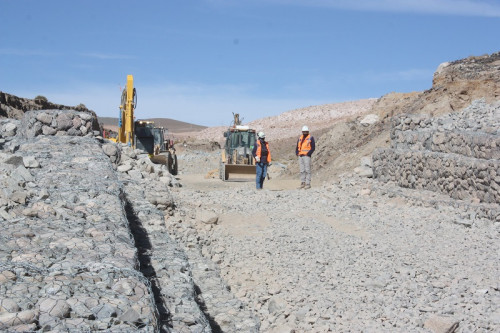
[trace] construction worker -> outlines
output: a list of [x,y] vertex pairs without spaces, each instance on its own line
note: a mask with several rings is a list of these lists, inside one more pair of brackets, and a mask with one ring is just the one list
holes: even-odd
[[267,174],[267,168],[271,161],[271,153],[269,149],[269,145],[267,141],[265,141],[265,133],[261,131],[258,134],[258,139],[255,144],[252,153],[256,162],[256,186],[257,190],[261,190],[263,187],[264,180]]
[[300,169],[300,176],[301,184],[299,188],[309,189],[311,180],[311,157],[315,149],[315,142],[314,138],[309,133],[309,128],[306,126],[302,126],[302,134],[299,138],[297,142],[296,149],[296,155],[298,156],[298,160]]

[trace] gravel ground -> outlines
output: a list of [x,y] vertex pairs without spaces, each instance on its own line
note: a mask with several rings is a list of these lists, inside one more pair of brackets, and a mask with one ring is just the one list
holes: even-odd
[[[218,265],[222,276],[233,293],[260,319],[260,332],[382,332],[443,332],[447,329],[458,332],[500,331],[499,224],[491,221],[477,218],[456,201],[432,192],[409,190],[350,175],[308,190],[288,189],[280,190],[279,179],[266,181],[265,187],[277,190],[256,191],[253,183],[224,183],[214,178],[190,183],[189,175],[180,174],[180,181],[184,186],[172,190],[177,207],[175,214],[166,221],[173,234],[192,250],[196,248]],[[216,153],[186,153],[183,159],[202,166],[216,159]],[[218,217],[215,224],[200,223],[192,214],[202,209]],[[188,241],[193,238],[193,230],[196,234],[196,242]]]

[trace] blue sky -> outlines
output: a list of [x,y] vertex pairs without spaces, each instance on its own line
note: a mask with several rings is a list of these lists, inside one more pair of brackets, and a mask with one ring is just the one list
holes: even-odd
[[121,89],[125,85],[127,73],[133,75],[138,95],[137,118],[165,117],[208,126],[228,125],[236,112],[248,121],[307,106],[378,97],[390,92],[422,91],[431,87],[433,74],[440,63],[500,51],[500,0],[494,0],[167,0],[163,1],[65,0],[0,0],[0,90],[29,99],[42,94],[52,102],[70,105],[84,104],[101,116],[117,116]]

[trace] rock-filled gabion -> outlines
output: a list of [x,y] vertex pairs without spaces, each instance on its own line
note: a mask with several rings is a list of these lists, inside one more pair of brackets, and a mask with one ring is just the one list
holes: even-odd
[[98,132],[85,131],[95,119],[88,119],[86,114],[72,111],[45,111],[27,112],[23,121],[3,120],[0,124],[0,167],[3,171],[0,175],[0,243],[5,245],[0,248],[0,330],[25,331],[114,331],[211,332],[210,323],[197,302],[199,291],[194,284],[186,255],[169,236],[164,225],[164,211],[171,214],[174,203],[167,186],[180,186],[166,166],[153,164],[145,152],[99,138]]
[[10,144],[17,147],[15,153],[5,152],[0,153],[0,181],[1,185],[0,198],[0,311],[0,329],[18,331],[68,331],[72,330],[155,331],[157,326],[156,311],[149,281],[137,269],[139,264],[135,245],[124,210],[122,185],[118,180],[109,160],[95,139],[65,136],[55,137],[40,136]]
[[[447,194],[456,199],[469,200],[485,203],[498,204],[500,199],[500,103],[488,105],[483,100],[478,100],[462,111],[437,118],[431,118],[420,115],[403,115],[394,118],[391,134],[391,149],[377,149],[373,155],[373,169],[375,177],[383,181],[393,181],[404,187],[432,190]],[[498,215],[494,219],[500,219]]]
[[[174,201],[168,189],[169,186],[180,186],[174,177],[168,173],[168,168],[163,165],[153,163],[145,152],[119,143],[117,147],[120,152],[121,158],[117,170],[117,175],[124,185],[125,200],[132,228],[136,237],[136,242],[141,260],[141,270],[153,283],[153,287],[157,289],[156,302],[160,318],[160,327],[163,331],[184,332],[211,332],[210,323],[201,309],[197,301],[197,289],[192,277],[191,268],[186,255],[180,248],[176,241],[171,238],[165,225],[164,213],[172,214],[174,207]],[[105,146],[114,144],[109,142]]]
[[81,112],[73,110],[42,110],[38,111],[29,111],[25,113],[21,123],[21,135],[28,138],[34,137],[40,135],[45,135],[49,136],[53,135],[86,136],[96,136],[100,134],[99,125],[96,118],[93,114],[85,112]]

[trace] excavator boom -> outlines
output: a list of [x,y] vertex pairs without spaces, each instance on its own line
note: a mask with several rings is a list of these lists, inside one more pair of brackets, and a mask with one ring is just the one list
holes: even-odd
[[134,111],[136,104],[136,91],[133,85],[133,75],[127,75],[127,84],[125,89],[122,93],[122,98],[120,108],[120,116],[118,138],[118,142],[126,143],[134,147]]

